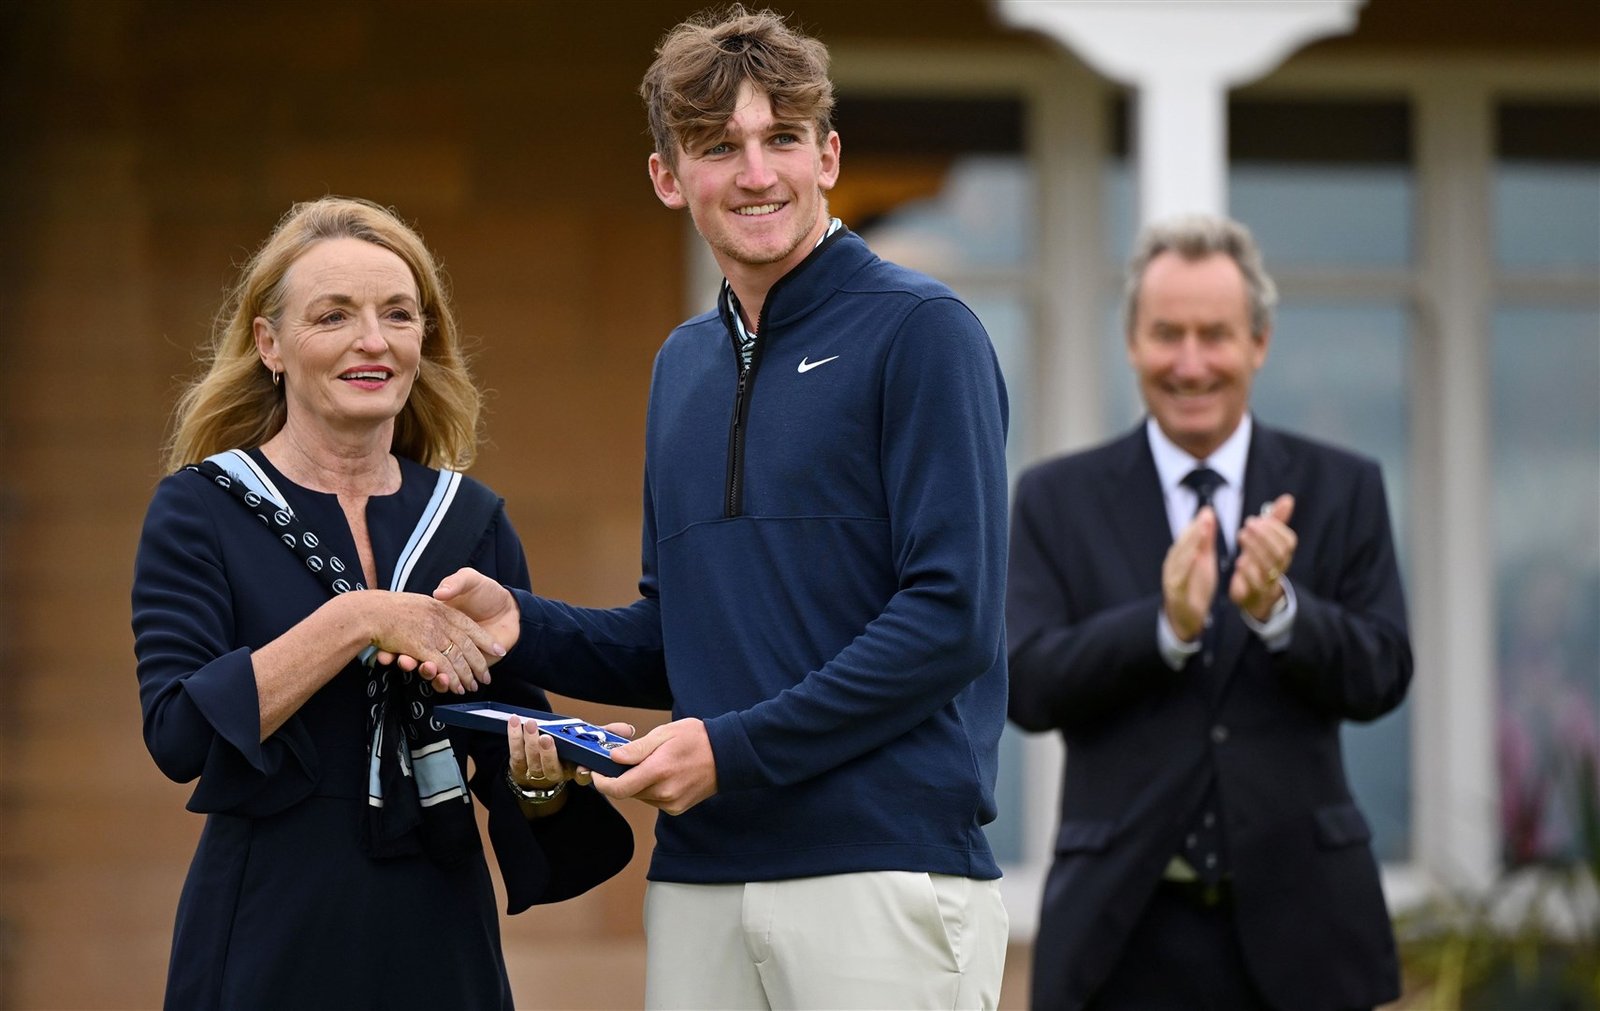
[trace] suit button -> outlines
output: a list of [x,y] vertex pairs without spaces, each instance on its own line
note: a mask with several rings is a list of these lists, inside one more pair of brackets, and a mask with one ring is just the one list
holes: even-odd
[[1211,727],[1210,736],[1212,741],[1217,744],[1221,744],[1226,742],[1229,736],[1229,732],[1226,726],[1219,724]]

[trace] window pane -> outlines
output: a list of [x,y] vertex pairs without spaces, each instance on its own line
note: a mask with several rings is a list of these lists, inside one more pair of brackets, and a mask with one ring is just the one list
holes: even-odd
[[846,95],[839,97],[835,120],[844,142],[845,169],[829,203],[850,228],[893,246],[888,251],[873,244],[879,255],[950,280],[949,272],[978,267],[1025,267],[1035,250],[1033,173],[1022,154],[1023,103],[1009,98],[979,99]]
[[1127,159],[1108,159],[1102,175],[1102,197],[1103,243],[1111,258],[1111,263],[1119,278],[1130,257],[1138,226],[1137,187],[1133,167]]
[[1405,170],[1346,166],[1270,166],[1257,163],[1239,163],[1229,174],[1229,197],[1233,215],[1250,226],[1269,265],[1340,264],[1358,266],[1404,266],[1412,260],[1410,225],[1413,195],[1410,177]]
[[1409,108],[1402,102],[1295,101],[1235,99],[1229,107],[1229,201],[1232,215],[1249,225],[1259,241],[1270,270],[1303,265],[1401,266],[1411,263],[1414,186],[1411,171]]
[[[937,189],[866,215],[862,224],[853,225],[863,236],[876,235],[875,251],[887,259],[923,270],[938,276],[975,268],[1022,267],[1032,258],[1034,231],[1030,218],[1034,212],[1032,175],[1020,157],[974,155],[949,160],[937,177]],[[840,199],[836,197],[830,203],[839,214]],[[861,165],[852,163],[851,171],[860,173]]]
[[1600,102],[1553,104],[1509,103],[1496,109],[1498,155],[1493,184],[1495,258],[1500,265],[1513,268],[1600,266]]
[[1504,858],[1509,865],[1571,857],[1577,852],[1577,812],[1583,797],[1578,763],[1600,759],[1600,494],[1600,308],[1506,307],[1495,313],[1493,339],[1494,523],[1498,606],[1499,744]]

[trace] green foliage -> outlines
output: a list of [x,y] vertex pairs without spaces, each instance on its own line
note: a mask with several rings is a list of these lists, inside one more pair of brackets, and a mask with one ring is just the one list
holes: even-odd
[[1468,897],[1445,895],[1398,917],[1395,924],[1405,973],[1405,993],[1395,1008],[1452,1011],[1600,1011],[1600,791],[1597,787],[1597,759],[1591,752],[1578,756],[1576,814],[1579,851],[1571,860],[1523,866],[1506,873],[1484,893]]

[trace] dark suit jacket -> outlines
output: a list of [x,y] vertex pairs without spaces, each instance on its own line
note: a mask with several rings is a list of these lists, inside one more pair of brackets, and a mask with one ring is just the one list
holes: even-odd
[[1036,942],[1032,1000],[1036,1008],[1078,1008],[1106,978],[1198,807],[1210,768],[1216,771],[1232,868],[1235,915],[1247,963],[1262,993],[1276,1006],[1300,1009],[1370,1007],[1399,995],[1397,956],[1366,822],[1346,784],[1339,732],[1343,720],[1375,720],[1401,703],[1413,670],[1405,613],[1380,470],[1373,461],[1255,424],[1247,463],[1242,511],[1247,517],[1280,493],[1292,493],[1298,546],[1287,574],[1299,603],[1290,646],[1272,655],[1229,605],[1219,629],[1215,665],[1205,671],[1197,658],[1175,673],[1160,657],[1157,641],[1161,564],[1173,539],[1144,425],[1104,446],[1043,463],[1022,475],[1015,498],[1007,605],[1012,718],[1025,729],[1061,731],[1068,749],[1059,830]]

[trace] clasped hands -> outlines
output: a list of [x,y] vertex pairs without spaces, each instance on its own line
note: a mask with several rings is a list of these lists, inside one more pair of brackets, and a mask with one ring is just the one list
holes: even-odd
[[[703,721],[689,717],[668,723],[609,752],[617,764],[636,766],[620,776],[612,777],[562,764],[555,756],[554,743],[545,735],[525,735],[517,725],[507,727],[513,755],[512,774],[518,776],[517,754],[524,755],[523,776],[535,770],[583,784],[591,782],[599,792],[613,799],[634,798],[672,815],[681,814],[717,792],[716,766]],[[488,647],[471,651],[485,664],[480,672],[474,663],[470,671],[487,683],[487,669],[517,643],[521,630],[521,612],[515,599],[505,587],[473,569],[464,567],[442,581],[431,596],[474,625]],[[456,668],[447,671],[436,660],[380,650],[378,660],[410,671],[419,669],[439,688],[438,678],[450,676]],[[631,738],[635,729],[624,724],[609,724],[606,729]],[[553,783],[558,780],[529,775],[531,781]]]
[[[1246,518],[1238,533],[1238,549],[1228,587],[1229,599],[1258,622],[1265,622],[1284,595],[1281,578],[1289,566],[1297,545],[1297,534],[1287,525],[1295,507],[1292,494],[1279,495],[1263,513]],[[1162,568],[1163,609],[1169,623],[1180,641],[1194,642],[1205,626],[1217,588],[1216,530],[1218,521],[1213,508],[1205,506],[1179,535],[1165,557]]]

